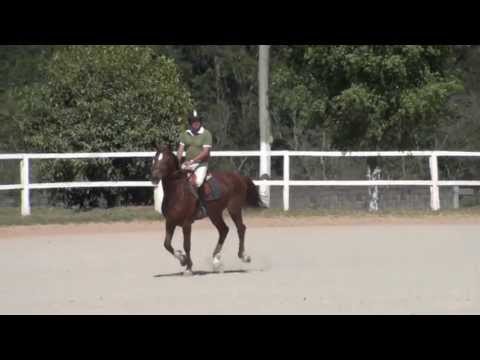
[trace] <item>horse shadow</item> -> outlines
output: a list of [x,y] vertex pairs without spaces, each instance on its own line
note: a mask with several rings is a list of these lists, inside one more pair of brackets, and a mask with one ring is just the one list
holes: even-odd
[[[193,271],[193,276],[204,276],[219,275],[240,274],[247,274],[255,272],[262,272],[265,270],[226,270],[221,272],[215,271]],[[184,273],[182,272],[178,272],[180,273],[162,274],[154,275],[154,278],[181,277],[184,277]]]

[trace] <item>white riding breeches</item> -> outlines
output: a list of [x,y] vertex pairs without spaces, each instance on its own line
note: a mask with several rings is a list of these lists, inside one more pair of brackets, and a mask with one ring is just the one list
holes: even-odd
[[200,188],[203,184],[206,178],[208,171],[208,164],[203,163],[201,164],[195,164],[188,166],[184,164],[182,165],[182,169],[186,170],[193,171],[195,175],[195,187]]

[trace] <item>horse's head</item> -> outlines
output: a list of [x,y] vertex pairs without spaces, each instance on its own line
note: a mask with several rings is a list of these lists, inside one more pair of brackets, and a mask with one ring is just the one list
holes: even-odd
[[160,181],[167,178],[173,173],[179,169],[179,165],[177,157],[173,153],[169,145],[161,146],[156,145],[157,152],[152,162],[151,173],[152,182],[156,187],[160,182]]

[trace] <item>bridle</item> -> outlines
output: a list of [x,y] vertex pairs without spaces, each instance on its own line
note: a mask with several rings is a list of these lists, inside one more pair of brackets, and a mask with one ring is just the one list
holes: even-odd
[[[183,173],[186,173],[187,175],[186,180],[189,181],[193,175],[194,175],[195,171],[182,169],[181,168],[173,172],[164,178],[167,180],[174,178],[179,175]],[[162,154],[163,156],[163,153],[159,153],[159,154],[156,155],[154,159],[154,164],[157,164],[155,163],[162,160],[159,159],[159,155]]]

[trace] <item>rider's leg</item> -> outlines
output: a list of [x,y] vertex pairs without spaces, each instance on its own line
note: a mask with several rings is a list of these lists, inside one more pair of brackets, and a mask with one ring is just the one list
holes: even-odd
[[201,219],[202,218],[204,218],[207,214],[207,207],[201,195],[200,190],[204,183],[207,175],[208,170],[208,166],[204,165],[202,165],[195,170],[195,179],[196,177],[195,185],[195,189],[197,193],[199,202],[199,213],[197,217]]

